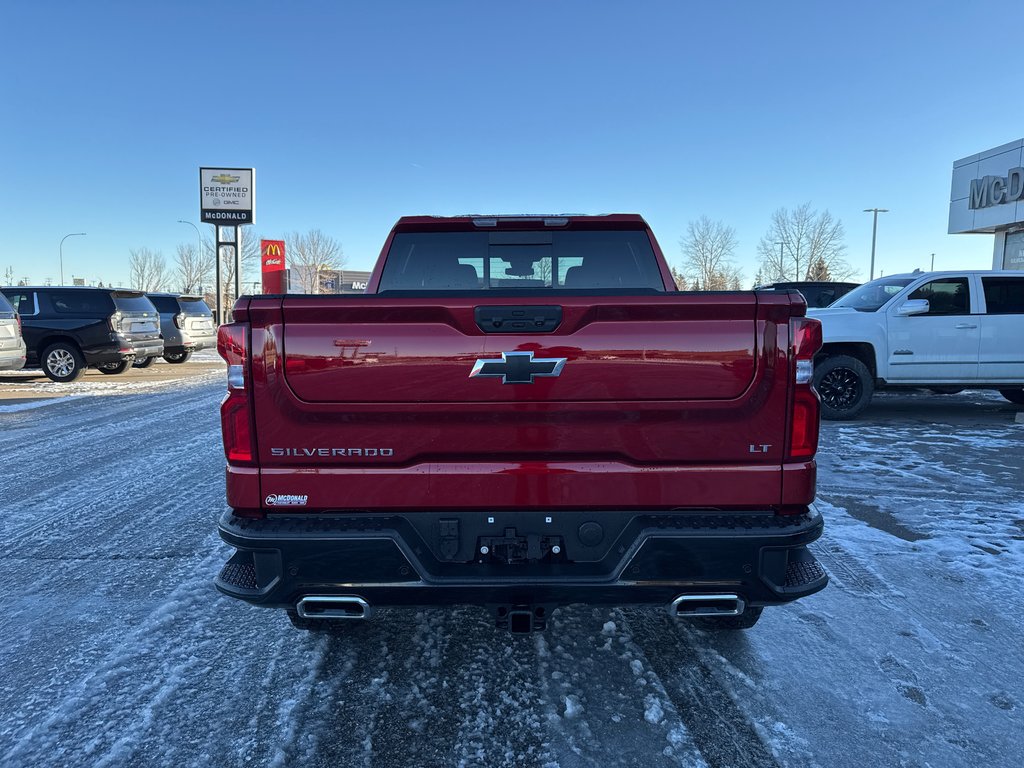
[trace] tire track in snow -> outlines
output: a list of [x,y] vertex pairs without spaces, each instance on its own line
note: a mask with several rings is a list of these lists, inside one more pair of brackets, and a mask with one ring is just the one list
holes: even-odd
[[642,652],[625,629],[622,612],[614,609],[575,606],[556,612],[547,633],[536,635],[535,640],[547,707],[546,718],[561,768],[576,766],[685,766],[689,768],[707,768],[656,674],[645,665]]
[[734,701],[728,690],[701,657],[699,652],[684,636],[674,620],[666,614],[627,609],[622,611],[626,628],[643,653],[645,661],[656,673],[697,748],[710,768],[732,768],[739,766],[754,768],[779,768],[779,764],[748,717]]

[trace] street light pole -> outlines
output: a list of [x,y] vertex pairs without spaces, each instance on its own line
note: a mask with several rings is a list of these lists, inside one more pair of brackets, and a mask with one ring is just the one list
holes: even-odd
[[935,255],[933,252],[931,255],[931,262],[930,271],[934,271],[934,261]]
[[59,246],[60,272],[60,285],[64,286],[63,269],[63,265],[62,248],[64,240],[72,236],[85,236],[87,233],[68,233],[61,240]]
[[[203,234],[193,222],[182,219],[178,219],[178,224],[186,224],[196,230],[197,237],[199,238],[199,251],[196,252],[196,258],[202,262],[203,256]],[[200,293],[206,296],[203,292],[203,286],[200,286]]]
[[876,247],[877,223],[878,213],[888,212],[888,209],[873,208],[871,209],[864,209],[864,212],[873,212],[873,224],[872,243],[870,269],[870,275],[869,280],[874,280],[875,249]]

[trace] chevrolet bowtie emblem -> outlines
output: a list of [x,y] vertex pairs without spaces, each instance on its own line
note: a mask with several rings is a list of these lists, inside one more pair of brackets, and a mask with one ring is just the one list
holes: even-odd
[[568,358],[534,359],[533,352],[503,352],[500,359],[477,359],[469,377],[502,377],[502,384],[532,384],[535,377],[555,377],[559,376]]
[[227,174],[221,174],[211,177],[212,181],[222,185],[228,185],[239,181],[240,177]]

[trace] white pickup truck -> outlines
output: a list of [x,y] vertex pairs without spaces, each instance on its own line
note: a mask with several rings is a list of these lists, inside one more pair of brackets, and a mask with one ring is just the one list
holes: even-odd
[[902,387],[927,388],[937,393],[954,393],[966,388],[996,389],[1010,402],[1024,405],[1024,271],[949,271],[887,276],[859,286],[828,307],[807,312],[822,322],[824,345],[815,360],[814,382],[822,402],[822,418],[839,420],[855,418],[869,403],[876,389]]

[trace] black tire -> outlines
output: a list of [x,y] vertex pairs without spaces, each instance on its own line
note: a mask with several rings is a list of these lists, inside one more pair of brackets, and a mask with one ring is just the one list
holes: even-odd
[[874,388],[874,381],[866,365],[860,359],[847,355],[835,355],[826,358],[814,367],[814,385],[821,400],[822,419],[831,420],[849,420],[857,417],[868,405],[872,399]]
[[999,392],[1005,399],[1012,403],[1020,405],[1024,405],[1024,388],[1020,388],[1016,389],[1000,389]]
[[123,360],[116,363],[105,363],[97,366],[98,370],[102,373],[110,375],[118,375],[124,373],[131,365],[128,360]]
[[758,621],[763,611],[763,607],[748,607],[743,613],[737,616],[717,617],[702,617],[697,620],[701,627],[712,630],[742,630],[752,628]]
[[155,361],[155,357],[145,357],[143,358],[138,358],[132,363],[132,367],[136,369],[144,369],[152,366]]
[[179,364],[186,363],[191,358],[192,352],[187,350],[186,352],[176,353],[166,353],[162,356],[166,362],[173,364]]
[[288,609],[286,613],[291,624],[297,629],[310,632],[335,635],[350,634],[366,627],[368,621],[364,619],[360,620],[313,619],[301,617],[294,609]]
[[41,356],[43,373],[54,382],[67,383],[77,380],[84,374],[86,367],[84,357],[78,348],[74,344],[63,342],[57,342],[47,347]]

